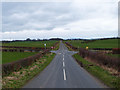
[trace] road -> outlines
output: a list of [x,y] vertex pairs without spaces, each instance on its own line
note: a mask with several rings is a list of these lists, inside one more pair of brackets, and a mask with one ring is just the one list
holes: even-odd
[[72,51],[68,51],[67,47],[61,42],[60,45],[59,50],[55,51],[51,51],[57,54],[56,55],[55,57],[52,61],[40,74],[35,77],[24,86],[23,88],[104,88],[105,86],[92,76],[79,65],[77,63],[72,56],[72,55],[76,53],[77,52]]

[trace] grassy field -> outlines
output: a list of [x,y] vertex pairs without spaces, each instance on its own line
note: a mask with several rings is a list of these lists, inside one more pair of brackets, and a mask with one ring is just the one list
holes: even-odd
[[[80,40],[72,40],[70,41],[71,40],[67,41],[68,42],[74,46],[76,47],[80,47],[85,48],[85,47],[94,48],[118,48],[118,39],[110,39],[106,40],[97,40],[92,42],[84,43],[80,43],[84,41]],[[120,39],[119,38],[119,40],[120,40]]]
[[[84,59],[80,56],[80,55],[76,54],[75,53],[74,58],[80,61],[80,63],[81,61],[83,65],[86,70],[96,77],[100,79],[103,83],[112,88],[119,88],[120,90],[120,77],[117,77],[112,75],[106,70],[105,70],[99,66],[95,65],[95,64]],[[93,64],[93,66],[88,66],[92,64]]]
[[44,44],[46,44],[46,47],[50,47],[54,45],[57,41],[24,41],[20,42],[14,42],[6,43],[2,43],[2,46],[18,46],[23,47],[21,46],[26,47],[44,47]]
[[18,60],[19,60],[26,57],[31,56],[37,53],[38,52],[2,52],[2,62],[3,64],[11,62]]

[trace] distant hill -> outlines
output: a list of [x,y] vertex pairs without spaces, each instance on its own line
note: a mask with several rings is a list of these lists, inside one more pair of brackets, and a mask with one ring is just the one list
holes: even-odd
[[48,39],[51,40],[64,40],[61,38],[50,38],[52,39]]

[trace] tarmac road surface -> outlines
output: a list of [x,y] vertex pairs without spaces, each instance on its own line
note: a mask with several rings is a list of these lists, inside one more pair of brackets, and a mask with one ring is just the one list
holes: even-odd
[[25,88],[105,88],[105,86],[92,76],[79,65],[77,63],[72,56],[73,54],[78,53],[73,51],[68,51],[67,47],[61,42],[60,45],[59,50],[55,51],[51,51],[57,54],[56,55],[55,57],[49,65],[38,75],[31,80],[24,86],[22,87]]

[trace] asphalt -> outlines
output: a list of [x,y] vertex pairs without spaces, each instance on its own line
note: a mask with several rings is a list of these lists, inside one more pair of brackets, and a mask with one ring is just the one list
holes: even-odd
[[105,86],[92,76],[79,65],[77,63],[72,56],[74,54],[78,52],[70,51],[69,51],[65,45],[61,42],[60,45],[59,50],[55,51],[50,51],[56,53],[56,56],[55,57],[49,65],[38,75],[31,80],[24,86],[22,87],[25,88],[105,88]]

